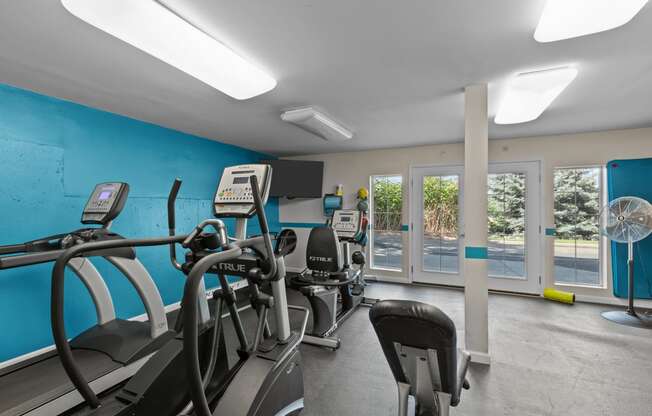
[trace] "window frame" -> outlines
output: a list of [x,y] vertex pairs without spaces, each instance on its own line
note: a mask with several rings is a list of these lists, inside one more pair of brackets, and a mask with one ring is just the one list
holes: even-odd
[[[608,272],[608,252],[607,252],[609,245],[606,237],[600,234],[598,241],[598,271],[599,283],[594,285],[592,284],[565,282],[558,282],[555,272],[555,249],[556,235],[554,236],[552,252],[552,278],[554,286],[567,287],[574,287],[603,290],[608,288],[607,276]],[[570,165],[554,166],[552,169],[552,206],[553,222],[555,219],[555,172],[558,170],[583,169],[599,169],[599,207],[601,211],[608,199],[606,186],[607,182],[606,173],[606,166],[599,164],[586,164],[584,165]],[[556,229],[557,225],[555,220],[554,224]]]
[[369,268],[372,270],[386,271],[388,272],[401,273],[404,271],[403,262],[405,255],[405,243],[401,242],[402,249],[400,266],[398,268],[383,266],[378,266],[374,264],[374,257],[375,225],[374,186],[374,182],[377,178],[398,177],[401,179],[401,212],[399,213],[401,221],[401,240],[403,240],[403,232],[402,228],[403,224],[403,213],[405,201],[404,189],[404,175],[400,173],[396,173],[392,174],[372,174],[369,178],[369,217],[371,226],[369,232]]

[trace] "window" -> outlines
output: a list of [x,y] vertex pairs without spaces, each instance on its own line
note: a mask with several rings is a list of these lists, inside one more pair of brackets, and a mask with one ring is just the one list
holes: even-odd
[[490,276],[512,278],[526,278],[526,243],[525,239],[526,223],[525,213],[526,209],[526,175],[522,173],[499,173],[488,175],[488,221],[489,249],[488,267]]
[[556,283],[577,285],[602,286],[600,267],[602,241],[599,231],[599,214],[601,206],[602,168],[598,167],[587,167],[583,168],[559,168],[554,170],[554,207],[555,219],[554,274]]
[[423,177],[423,241],[422,270],[428,272],[459,273],[459,239],[458,235],[459,197],[459,176],[455,175],[441,176],[434,176],[428,175]]
[[402,234],[402,205],[403,201],[402,188],[402,176],[398,175],[371,176],[371,211],[372,225],[370,242],[371,262],[371,267],[376,268],[400,271],[402,266],[402,253],[403,249]]

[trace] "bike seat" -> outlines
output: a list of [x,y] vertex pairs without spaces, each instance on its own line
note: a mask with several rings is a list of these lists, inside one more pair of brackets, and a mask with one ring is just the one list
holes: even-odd
[[450,394],[452,407],[458,404],[462,387],[468,388],[465,377],[469,359],[467,354],[463,354],[460,368],[458,368],[458,354],[455,324],[447,315],[435,306],[419,302],[403,300],[384,300],[378,302],[372,307],[369,315],[389,365],[397,382],[408,384],[415,388],[417,375],[411,373],[415,362],[426,361],[429,367],[429,376],[428,385],[432,387],[432,391]]

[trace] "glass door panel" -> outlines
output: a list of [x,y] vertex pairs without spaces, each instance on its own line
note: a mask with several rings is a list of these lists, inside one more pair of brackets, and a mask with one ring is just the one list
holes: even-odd
[[412,168],[411,206],[413,210],[411,214],[413,219],[411,224],[413,261],[412,266],[412,276],[414,281],[439,284],[463,285],[463,280],[460,276],[460,238],[461,186],[462,170],[458,165],[453,167],[440,167]]
[[459,273],[458,209],[459,189],[459,176],[455,175],[443,176],[428,175],[423,177],[423,205],[424,209],[422,249],[423,271]]
[[525,254],[526,249],[525,234],[526,223],[525,218],[525,211],[526,175],[522,173],[493,173],[488,175],[488,202],[489,276],[526,279]]
[[490,164],[488,180],[488,269],[490,289],[529,293],[540,293],[540,261],[541,257],[540,232],[540,168],[538,162],[523,162],[521,163],[510,163]]

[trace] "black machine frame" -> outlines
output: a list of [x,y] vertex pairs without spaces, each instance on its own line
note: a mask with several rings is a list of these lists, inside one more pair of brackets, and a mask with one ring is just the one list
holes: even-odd
[[[265,281],[283,285],[284,270],[283,253],[276,253],[273,248],[260,193],[254,192],[253,198],[263,235],[239,241],[229,240],[223,221],[217,219],[205,220],[188,235],[175,235],[174,203],[182,181],[176,180],[168,198],[170,236],[165,237],[88,243],[67,250],[56,262],[53,271],[52,302],[52,325],[55,342],[67,374],[91,410],[90,414],[117,416],[139,414],[174,415],[179,414],[208,414],[213,409],[220,414],[267,415],[270,409],[276,409],[275,414],[295,414],[303,408],[303,381],[300,354],[296,347],[302,340],[309,314],[307,309],[288,305],[283,292],[276,296],[262,294],[257,286]],[[64,283],[63,272],[69,259],[87,253],[124,247],[140,247],[169,245],[172,264],[188,274],[183,300],[175,328],[177,335],[168,341],[117,394],[101,399],[88,383],[71,353],[64,325],[63,303]],[[253,253],[263,255],[245,271],[252,304],[259,316],[254,343],[248,344],[236,304],[236,296],[219,265],[237,262],[239,258]],[[267,323],[267,311],[272,308],[298,310],[304,314],[301,327],[284,337],[272,338]],[[218,274],[221,288],[212,293],[215,300],[214,318],[209,321],[199,322],[198,296],[203,297],[203,276],[205,272]],[[238,352],[239,361],[234,367],[228,367],[221,317],[225,303],[235,326],[240,345]],[[174,247],[177,243],[190,250],[183,265],[178,262]],[[253,189],[258,190],[258,179],[254,175],[250,178]],[[209,225],[216,229],[216,233],[207,233],[202,230]],[[277,324],[279,332],[284,327]],[[185,385],[188,389],[178,388]]]

